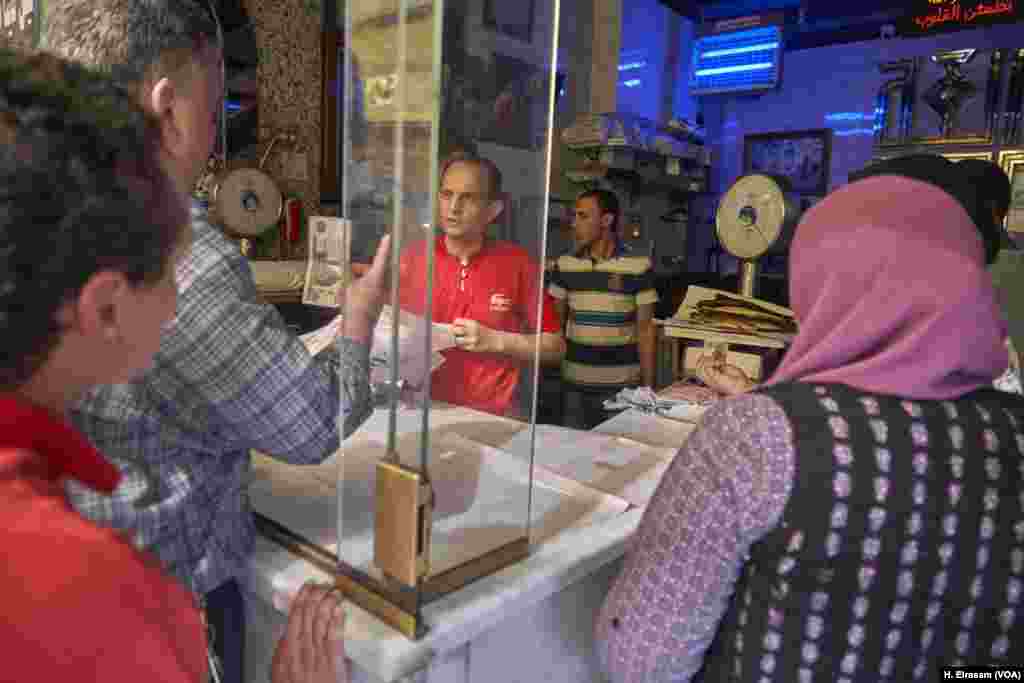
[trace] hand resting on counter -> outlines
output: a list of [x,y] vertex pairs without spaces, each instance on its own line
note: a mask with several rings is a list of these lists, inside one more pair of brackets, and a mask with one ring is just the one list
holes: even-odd
[[345,620],[344,604],[339,591],[330,586],[307,582],[299,591],[292,603],[285,632],[279,643],[274,655],[271,670],[271,683],[348,683],[349,675],[343,637]]

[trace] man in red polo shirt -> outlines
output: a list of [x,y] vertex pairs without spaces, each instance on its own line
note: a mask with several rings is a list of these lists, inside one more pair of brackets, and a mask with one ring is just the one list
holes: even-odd
[[[451,324],[457,347],[443,352],[446,362],[432,374],[431,398],[499,415],[518,415],[517,392],[522,363],[534,360],[536,333],[540,331],[540,364],[559,365],[566,350],[553,300],[543,291],[539,266],[525,249],[513,243],[487,238],[486,231],[504,209],[500,171],[492,161],[462,153],[450,158],[442,170],[439,204],[440,233],[433,242],[434,258],[432,321]],[[422,315],[426,307],[427,246],[431,239],[411,245],[401,256],[401,308]]]

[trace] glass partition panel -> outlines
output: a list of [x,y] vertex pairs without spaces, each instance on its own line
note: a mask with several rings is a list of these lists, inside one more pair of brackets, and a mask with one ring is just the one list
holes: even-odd
[[[343,184],[341,214],[350,227],[353,260],[370,262],[384,235],[390,235],[390,299],[376,328],[371,355],[371,381],[377,407],[372,417],[343,443],[338,459],[337,518],[339,584],[351,598],[412,638],[424,633],[423,605],[524,558],[529,553],[531,504],[535,500],[532,438],[515,450],[501,447],[534,424],[538,367],[559,364],[564,346],[553,301],[544,291],[544,271],[558,8],[556,0],[517,3],[465,0],[351,0],[340,18],[345,39],[342,159],[351,180]],[[572,493],[547,485],[544,500]]]

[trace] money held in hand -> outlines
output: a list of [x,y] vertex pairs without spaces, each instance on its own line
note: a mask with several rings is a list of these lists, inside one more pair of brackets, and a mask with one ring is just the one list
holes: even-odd
[[306,274],[302,300],[303,304],[334,308],[339,308],[341,292],[348,282],[351,240],[351,223],[346,219],[322,216],[310,216],[308,232],[309,239]]

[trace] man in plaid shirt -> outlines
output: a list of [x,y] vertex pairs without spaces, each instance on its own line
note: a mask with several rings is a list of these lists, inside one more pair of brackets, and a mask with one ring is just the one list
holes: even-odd
[[[368,380],[370,336],[383,300],[388,243],[385,239],[369,272],[349,288],[344,326],[335,344],[313,358],[274,308],[261,302],[247,262],[237,247],[208,222],[203,208],[192,207],[192,248],[176,272],[179,291],[177,317],[167,328],[151,369],[131,383],[100,388],[76,406],[70,417],[124,473],[121,486],[109,498],[69,485],[74,505],[85,516],[128,532],[137,545],[158,555],[168,570],[205,599],[226,681],[244,681],[244,603],[238,581],[247,570],[255,532],[246,489],[252,448],[297,464],[320,462],[339,446],[337,419],[342,414],[347,435],[373,411]],[[211,152],[222,102],[223,78],[220,30],[206,0],[50,0],[44,47],[110,72],[135,88],[142,104],[160,119],[165,166],[182,188],[192,188]]]

